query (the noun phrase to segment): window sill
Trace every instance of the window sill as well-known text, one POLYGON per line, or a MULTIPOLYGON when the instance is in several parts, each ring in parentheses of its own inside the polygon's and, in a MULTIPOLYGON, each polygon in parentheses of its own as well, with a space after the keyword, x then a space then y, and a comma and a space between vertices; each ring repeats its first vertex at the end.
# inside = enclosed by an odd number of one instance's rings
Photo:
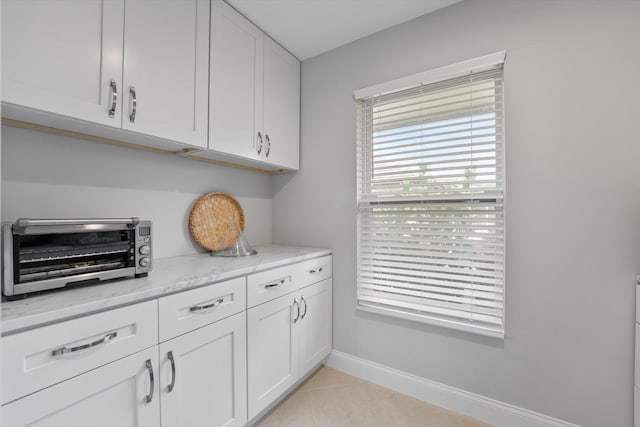
POLYGON ((490 327, 481 325, 475 326, 451 320, 425 315, 418 315, 406 313, 401 311, 388 308, 383 308, 357 304, 355 310, 366 312, 407 320, 415 322, 428 324, 478 335, 504 340, 505 335, 504 330, 494 329, 490 327))

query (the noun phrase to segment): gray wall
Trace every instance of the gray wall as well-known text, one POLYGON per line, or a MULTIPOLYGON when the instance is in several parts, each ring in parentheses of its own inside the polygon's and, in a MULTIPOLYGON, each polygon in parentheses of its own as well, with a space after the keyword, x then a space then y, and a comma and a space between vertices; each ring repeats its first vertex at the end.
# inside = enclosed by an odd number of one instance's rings
POLYGON ((188 216, 194 202, 203 194, 213 191, 224 191, 236 196, 243 207, 246 221, 246 236, 251 244, 271 243, 272 217, 271 178, 267 175, 165 155, 60 136, 7 126, 2 126, 2 221, 13 221, 20 217, 51 218, 78 217, 139 217, 152 220, 154 227, 154 256, 158 258, 199 252, 201 248, 193 241, 188 230, 188 216))
POLYGON ((637 76, 640 69, 640 1, 515 1, 468 0, 302 62, 301 172, 274 178, 273 221, 274 242, 329 247, 334 249, 334 349, 424 377, 585 426, 632 426, 633 364, 634 274, 640 270, 640 87, 637 76), (505 68, 507 173, 507 231, 506 338, 502 341, 356 311, 355 105, 352 99, 353 90, 501 50, 508 51, 505 68))

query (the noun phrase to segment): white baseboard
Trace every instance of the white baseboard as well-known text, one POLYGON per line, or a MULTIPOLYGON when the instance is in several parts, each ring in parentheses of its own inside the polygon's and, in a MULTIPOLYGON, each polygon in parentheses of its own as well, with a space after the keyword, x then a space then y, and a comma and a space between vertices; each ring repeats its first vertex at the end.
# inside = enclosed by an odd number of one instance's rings
POLYGON ((416 376, 338 351, 333 350, 325 362, 326 365, 352 375, 418 399, 474 418, 499 427, 581 427, 576 424, 570 423, 499 401, 416 376))

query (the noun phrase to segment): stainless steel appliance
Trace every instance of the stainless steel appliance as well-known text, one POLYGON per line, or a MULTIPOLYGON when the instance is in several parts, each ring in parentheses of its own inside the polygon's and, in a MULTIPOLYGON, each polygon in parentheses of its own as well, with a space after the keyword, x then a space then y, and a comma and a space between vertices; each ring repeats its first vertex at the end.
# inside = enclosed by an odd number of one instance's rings
POLYGON ((81 282, 104 280, 129 276, 140 277, 147 276, 152 267, 152 232, 151 221, 133 218, 67 219, 19 219, 14 223, 2 223, 2 293, 9 299, 23 296, 28 293, 63 287, 81 282))

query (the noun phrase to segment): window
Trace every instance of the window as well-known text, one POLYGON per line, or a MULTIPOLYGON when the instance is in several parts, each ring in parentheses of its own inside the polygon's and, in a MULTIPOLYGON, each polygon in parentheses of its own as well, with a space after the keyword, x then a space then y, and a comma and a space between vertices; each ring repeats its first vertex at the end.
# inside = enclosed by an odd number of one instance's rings
POLYGON ((358 108, 357 154, 358 206, 358 306, 364 309, 498 337, 504 337, 505 220, 504 215, 505 172, 502 75, 504 56, 503 52, 452 66, 423 73, 355 92, 358 108))

